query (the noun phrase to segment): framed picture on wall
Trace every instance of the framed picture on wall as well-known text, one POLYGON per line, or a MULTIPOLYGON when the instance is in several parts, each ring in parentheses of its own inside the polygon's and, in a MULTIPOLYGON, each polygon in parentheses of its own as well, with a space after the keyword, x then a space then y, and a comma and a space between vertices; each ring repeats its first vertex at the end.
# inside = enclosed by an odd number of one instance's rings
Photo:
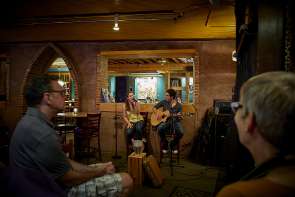
POLYGON ((7 101, 9 97, 9 78, 9 68, 8 59, 5 57, 1 57, 0 55, 0 101, 7 101))
POLYGON ((136 80, 136 84, 138 84, 137 89, 138 87, 138 99, 150 99, 152 100, 156 98, 157 92, 157 79, 154 77, 139 77, 134 80, 136 80))
POLYGON ((103 102, 107 103, 110 102, 108 89, 102 88, 101 87, 102 99, 103 97, 103 102))

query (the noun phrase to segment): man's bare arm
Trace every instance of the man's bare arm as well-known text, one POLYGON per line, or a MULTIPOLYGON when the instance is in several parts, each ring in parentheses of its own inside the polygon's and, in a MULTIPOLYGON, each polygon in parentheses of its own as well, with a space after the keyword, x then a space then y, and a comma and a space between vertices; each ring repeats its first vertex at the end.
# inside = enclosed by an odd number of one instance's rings
POLYGON ((113 166, 111 162, 107 163, 104 164, 106 165, 102 165, 99 167, 93 167, 85 165, 79 163, 69 159, 70 160, 68 160, 71 165, 72 169, 69 170, 63 177, 59 178, 59 181, 66 185, 70 187, 76 185, 83 183, 97 177, 103 176, 106 174, 112 173, 115 171, 113 166))

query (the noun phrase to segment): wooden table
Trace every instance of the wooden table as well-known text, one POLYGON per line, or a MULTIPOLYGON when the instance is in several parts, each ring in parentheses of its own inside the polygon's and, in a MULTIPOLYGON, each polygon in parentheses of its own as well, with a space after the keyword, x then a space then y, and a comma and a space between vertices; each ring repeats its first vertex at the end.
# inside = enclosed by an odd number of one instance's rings
POLYGON ((62 136, 63 146, 64 151, 69 153, 69 156, 74 157, 75 153, 72 149, 75 139, 75 135, 73 136, 74 138, 74 140, 71 136, 69 140, 69 145, 67 142, 67 135, 72 134, 74 133, 74 129, 77 127, 81 127, 84 125, 84 121, 87 117, 87 112, 76 112, 78 113, 70 112, 66 112, 64 113, 59 113, 56 115, 58 119, 62 119, 61 124, 57 124, 56 126, 62 128, 63 132, 62 130, 60 134, 62 136))
POLYGON ((66 112, 64 113, 59 113, 58 112, 57 117, 64 117, 64 122, 65 124, 69 123, 74 124, 79 127, 84 127, 87 122, 84 120, 87 118, 87 114, 89 113, 85 112, 66 112))
POLYGON ((83 126, 83 121, 86 117, 87 119, 87 112, 76 112, 78 113, 70 112, 66 112, 64 113, 58 113, 57 115, 57 119, 59 119, 59 120, 56 126, 59 127, 63 127, 64 133, 72 133, 72 130, 76 127, 78 126, 79 127, 83 126))
POLYGON ((57 116, 69 118, 86 118, 87 116, 87 112, 75 112, 77 113, 71 112, 67 112, 63 113, 58 113, 57 116))

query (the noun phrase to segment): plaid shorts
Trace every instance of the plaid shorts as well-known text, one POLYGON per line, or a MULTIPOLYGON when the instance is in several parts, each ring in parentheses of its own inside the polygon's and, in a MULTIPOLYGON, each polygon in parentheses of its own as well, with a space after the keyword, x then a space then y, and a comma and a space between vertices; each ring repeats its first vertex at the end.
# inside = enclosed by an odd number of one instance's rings
MULTIPOLYGON (((71 188, 68 193, 68 197, 95 197, 99 196, 104 197, 113 197, 118 196, 121 194, 122 190, 122 179, 120 175, 121 174, 116 173, 115 174, 111 174, 100 177, 95 178, 91 180, 71 188)), ((96 165, 91 165, 93 166, 97 166, 100 164, 94 164, 96 165)))

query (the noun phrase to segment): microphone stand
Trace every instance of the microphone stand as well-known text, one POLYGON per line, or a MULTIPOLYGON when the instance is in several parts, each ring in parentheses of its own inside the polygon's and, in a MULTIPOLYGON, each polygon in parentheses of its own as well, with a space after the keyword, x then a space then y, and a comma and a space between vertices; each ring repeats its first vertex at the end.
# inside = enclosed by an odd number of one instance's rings
MULTIPOLYGON (((170 163, 169 161, 170 173, 172 177, 174 174, 173 167, 179 167, 184 168, 184 166, 182 165, 177 164, 173 164, 173 151, 171 146, 171 142, 173 141, 176 134, 175 129, 175 122, 174 118, 175 114, 173 113, 172 114, 171 121, 170 130, 172 138, 170 140, 168 146, 169 144, 170 154, 170 163)), ((177 157, 179 157, 180 152, 179 143, 180 143, 179 141, 177 145, 175 145, 179 148, 177 148, 178 152, 177 155, 178 153, 177 157)), ((172 111, 173 112, 173 110, 171 107, 172 111)))
POLYGON ((122 156, 118 155, 118 130, 117 126, 118 128, 117 123, 118 125, 117 118, 118 120, 117 111, 117 104, 115 101, 115 118, 114 116, 115 124, 115 155, 112 156, 113 159, 121 159, 121 157, 122 156))

